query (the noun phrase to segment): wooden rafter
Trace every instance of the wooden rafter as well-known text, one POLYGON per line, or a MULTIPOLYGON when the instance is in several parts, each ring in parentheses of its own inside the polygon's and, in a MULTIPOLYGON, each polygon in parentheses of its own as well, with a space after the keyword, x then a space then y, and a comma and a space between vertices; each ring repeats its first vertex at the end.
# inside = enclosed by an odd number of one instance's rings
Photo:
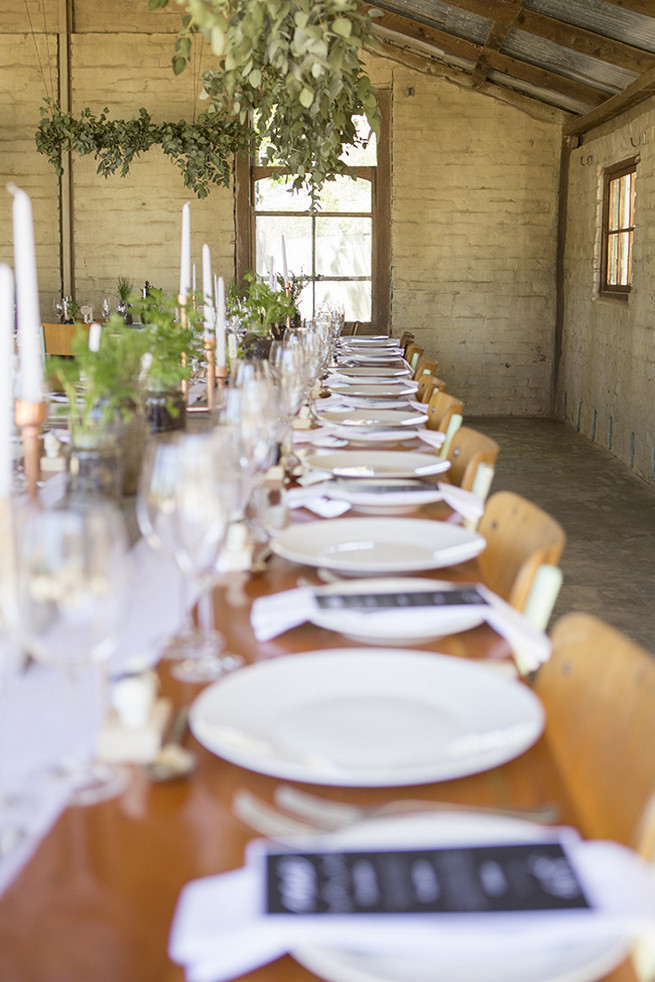
POLYGON ((473 81, 474 87, 481 87, 485 85, 488 79, 490 68, 488 57, 490 52, 500 52, 503 46, 508 34, 514 25, 524 5, 524 0, 515 0, 513 17, 507 16, 502 19, 493 21, 473 72, 473 81))
MULTIPOLYGON (((383 12, 381 17, 376 17, 374 23, 395 34, 424 43, 448 54, 475 64, 484 54, 486 72, 496 71, 525 82, 536 87, 552 91, 593 108, 599 105, 606 99, 606 94, 590 86, 526 63, 521 62, 497 51, 452 35, 419 21, 395 13, 383 12)), ((516 3, 513 7, 516 16, 516 3)))
POLYGON ((655 94, 655 69, 651 69, 630 85, 622 92, 610 98, 596 108, 577 118, 569 121, 564 128, 564 134, 568 136, 579 135, 617 116, 638 103, 655 94))

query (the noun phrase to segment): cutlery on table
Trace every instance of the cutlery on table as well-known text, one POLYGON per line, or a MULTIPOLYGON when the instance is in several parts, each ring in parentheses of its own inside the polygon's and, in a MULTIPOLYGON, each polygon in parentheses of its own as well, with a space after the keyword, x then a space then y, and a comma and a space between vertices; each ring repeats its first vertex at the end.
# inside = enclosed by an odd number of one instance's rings
POLYGON ((278 808, 271 805, 244 789, 238 790, 233 799, 234 814, 243 822, 261 834, 271 836, 316 835, 338 830, 368 819, 396 815, 404 815, 420 812, 471 812, 482 815, 502 816, 545 823, 557 822, 559 810, 555 804, 548 804, 531 808, 497 808, 421 800, 401 799, 388 802, 382 806, 365 807, 329 800, 309 794, 288 785, 281 785, 275 790, 274 795, 278 808))

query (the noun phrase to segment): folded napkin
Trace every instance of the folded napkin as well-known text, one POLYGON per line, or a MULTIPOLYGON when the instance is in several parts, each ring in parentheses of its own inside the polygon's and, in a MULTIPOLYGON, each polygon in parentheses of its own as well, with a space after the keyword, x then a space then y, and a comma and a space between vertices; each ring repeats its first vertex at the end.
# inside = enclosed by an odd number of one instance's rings
POLYGON ((349 503, 326 497, 321 494, 320 487, 316 486, 291 488, 287 494, 288 508, 293 509, 303 507, 324 518, 338 517, 352 508, 349 503))
MULTIPOLYGON (((507 640, 523 672, 532 672, 550 657, 550 642, 548 636, 537 628, 524 616, 482 584, 476 584, 476 588, 484 602, 474 609, 501 636, 507 640)), ((299 587, 292 589, 256 598, 252 606, 250 620, 257 641, 267 641, 313 618, 319 611, 314 587, 299 587)), ((414 626, 421 615, 421 607, 406 607, 361 611, 361 618, 380 618, 390 627, 401 630, 409 616, 414 626)), ((425 609, 430 627, 434 629, 435 609, 430 607, 425 609)), ((426 579, 426 590, 430 590, 430 581, 426 579)), ((474 608, 468 605, 466 609, 473 614, 474 608)), ((349 609, 348 614, 351 619, 355 611, 349 609)), ((452 614, 453 606, 446 609, 452 614)))
POLYGON ((427 430, 418 430, 416 435, 423 441, 436 449, 440 449, 443 445, 445 438, 445 434, 439 431, 425 429, 427 430))
POLYGON ((451 485, 445 482, 438 482, 438 488, 442 498, 453 510, 459 514, 466 520, 472 523, 477 523, 482 516, 484 509, 484 502, 476 495, 472 492, 461 488, 455 485, 451 485))
POLYGON ((333 837, 288 841, 285 847, 256 840, 249 845, 244 868, 191 882, 181 891, 168 942, 172 961, 185 966, 188 982, 219 982, 233 978, 302 947, 313 946, 344 951, 360 951, 364 957, 439 961, 439 957, 502 959, 509 950, 537 958, 545 949, 616 941, 615 959, 624 955, 619 942, 636 936, 655 918, 655 876, 646 863, 625 847, 611 842, 583 842, 572 829, 535 829, 529 840, 518 837, 516 843, 490 835, 488 842, 439 842, 438 832, 431 841, 357 843, 356 850, 345 848, 333 837), (430 884, 445 885, 445 889, 430 890, 430 884), (532 881, 526 896, 526 879, 532 881), (503 890, 496 890, 501 877, 503 890))
POLYGON ((339 448, 347 445, 347 441, 337 437, 331 433, 329 429, 323 426, 320 426, 313 429, 301 430, 293 430, 293 442, 294 446, 306 445, 322 447, 326 447, 339 448))

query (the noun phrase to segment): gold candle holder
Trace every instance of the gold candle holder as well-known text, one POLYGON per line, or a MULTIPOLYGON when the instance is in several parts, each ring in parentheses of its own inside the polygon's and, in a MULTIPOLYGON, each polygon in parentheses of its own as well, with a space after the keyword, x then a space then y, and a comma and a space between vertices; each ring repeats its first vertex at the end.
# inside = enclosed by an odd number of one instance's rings
POLYGON ((29 498, 33 501, 37 501, 38 491, 38 484, 41 477, 39 440, 42 425, 46 418, 47 410, 45 401, 30 401, 22 399, 17 399, 15 405, 15 413, 16 425, 20 429, 24 456, 24 467, 29 498))
MULTIPOLYGON (((188 320, 186 310, 187 298, 186 294, 178 293, 179 317, 180 324, 182 328, 187 328, 188 324, 188 320)), ((186 403, 188 400, 188 381, 184 378, 181 382, 181 389, 186 403)), ((186 354, 182 354, 181 359, 181 364, 186 367, 187 361, 186 354)))
POLYGON ((208 410, 212 410, 215 406, 215 376, 216 372, 215 363, 215 352, 216 340, 209 337, 204 338, 204 346, 206 357, 207 398, 207 404, 208 410))

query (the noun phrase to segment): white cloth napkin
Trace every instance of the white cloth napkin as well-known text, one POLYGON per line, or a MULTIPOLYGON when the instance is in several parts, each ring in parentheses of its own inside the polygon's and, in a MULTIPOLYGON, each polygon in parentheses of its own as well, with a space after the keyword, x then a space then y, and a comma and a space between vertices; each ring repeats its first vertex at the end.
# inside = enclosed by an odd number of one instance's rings
POLYGON ((445 434, 440 431, 424 429, 426 430, 417 430, 417 436, 426 443, 439 450, 442 447, 445 440, 445 434))
POLYGON ((307 445, 320 447, 337 448, 342 447, 347 445, 347 441, 337 437, 330 432, 330 430, 323 426, 306 430, 294 430, 293 435, 293 445, 298 446, 307 445))
MULTIPOLYGON (((475 585, 487 603, 474 608, 467 606, 468 611, 478 610, 481 616, 498 634, 506 639, 525 673, 533 671, 550 657, 550 641, 547 635, 532 625, 529 620, 482 584, 475 585)), ((257 641, 267 641, 311 619, 318 611, 315 589, 311 587, 300 587, 256 598, 251 609, 251 625, 257 641)), ((421 608, 386 608, 381 610, 361 612, 362 619, 381 618, 386 624, 401 629, 410 617, 414 626, 421 615, 421 608)), ((434 608, 429 608, 430 626, 434 625, 435 613, 434 608)), ((356 615, 357 611, 349 610, 349 617, 356 615)))
MULTIPOLYGON (((655 918, 655 875, 643 861, 624 846, 608 842, 583 842, 570 830, 535 829, 533 844, 561 841, 591 907, 565 910, 511 911, 418 914, 270 914, 266 912, 265 846, 257 841, 250 844, 245 868, 191 882, 182 890, 174 916, 169 941, 169 955, 174 962, 184 965, 188 982, 222 982, 240 975, 304 945, 343 950, 356 950, 374 957, 417 958, 438 961, 440 957, 502 958, 507 951, 520 949, 528 959, 551 947, 625 939, 627 951, 629 939, 638 935, 655 918)), ((320 840, 297 840, 289 845, 289 860, 294 860, 293 852, 339 850, 326 835, 320 840)), ((406 847, 439 848, 439 842, 422 841, 406 847)), ((377 843, 370 849, 384 851, 385 846, 377 843)), ((356 850, 367 849, 360 841, 356 850)), ((491 836, 487 846, 497 844, 491 836)))
POLYGON ((476 495, 469 491, 447 483, 448 482, 439 482, 438 487, 442 498, 451 508, 465 519, 473 523, 477 523, 482 516, 484 509, 484 502, 476 495))
POLYGON ((287 494, 288 508, 293 509, 303 507, 322 517, 327 518, 337 517, 350 510, 351 505, 347 502, 329 498, 320 493, 324 483, 319 486, 300 487, 290 489, 287 494))

